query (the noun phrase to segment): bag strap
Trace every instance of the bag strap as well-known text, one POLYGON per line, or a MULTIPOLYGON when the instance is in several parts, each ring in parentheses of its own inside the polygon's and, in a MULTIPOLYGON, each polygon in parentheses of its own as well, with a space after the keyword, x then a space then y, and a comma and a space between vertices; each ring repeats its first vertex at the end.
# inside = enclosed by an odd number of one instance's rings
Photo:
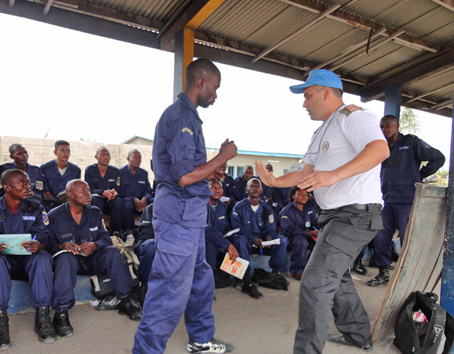
POLYGON ((421 348, 413 354, 426 354, 430 348, 435 347, 437 350, 439 346, 442 339, 442 335, 444 332, 446 321, 446 311, 442 307, 435 303, 432 303, 432 315, 431 320, 429 323, 429 331, 426 336, 425 342, 421 348), (433 340, 429 340, 429 336, 432 331, 434 332, 434 336, 433 340))

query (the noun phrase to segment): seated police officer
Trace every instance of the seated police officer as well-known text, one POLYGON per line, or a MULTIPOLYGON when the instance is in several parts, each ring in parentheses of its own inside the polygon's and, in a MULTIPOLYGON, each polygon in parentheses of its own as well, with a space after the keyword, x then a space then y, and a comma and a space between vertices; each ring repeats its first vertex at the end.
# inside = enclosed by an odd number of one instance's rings
MULTIPOLYGON (((223 192, 223 196, 230 198, 230 200, 234 199, 234 194, 233 185, 234 181, 233 177, 226 172, 227 168, 227 164, 225 163, 224 163, 216 169, 214 178, 219 180, 222 184, 223 192)), ((230 202, 231 201, 224 203, 229 206, 230 202)))
POLYGON ((109 150, 104 147, 100 147, 96 152, 95 156, 97 163, 88 166, 85 171, 85 180, 88 184, 92 193, 93 192, 91 204, 97 207, 105 214, 110 215, 110 227, 112 231, 120 232, 122 228, 123 215, 123 200, 117 195, 120 190, 120 176, 119 169, 109 164, 111 158, 109 150))
MULTIPOLYGON (((283 236, 277 235, 276 226, 272 209, 269 205, 259 199, 262 192, 261 182, 257 178, 252 178, 247 183, 246 192, 248 197, 239 202, 234 206, 231 217, 232 229, 240 228, 239 232, 231 237, 231 242, 238 251, 240 257, 250 261, 249 254, 254 246, 262 251, 262 242, 280 238, 280 245, 265 246, 270 252, 265 251, 265 253, 270 253, 271 257, 269 261, 269 265, 273 272, 284 272, 286 257, 286 250, 288 243, 287 239, 283 236)), ((253 285, 248 283, 245 275, 242 292, 249 294, 252 298, 259 298, 263 296, 253 285)), ((245 272, 249 275, 249 271, 245 272)))
POLYGON ((124 204, 124 211, 123 220, 124 229, 131 233, 134 228, 134 214, 141 214, 147 205, 153 202, 152 191, 148 178, 148 172, 140 167, 142 157, 140 152, 136 148, 129 151, 127 159, 128 160, 128 164, 120 168, 121 191, 120 196, 123 200, 124 204))
POLYGON ((309 247, 313 247, 315 243, 312 237, 317 237, 318 233, 318 217, 314 204, 310 203, 307 191, 294 186, 290 191, 290 198, 292 202, 283 208, 279 215, 281 228, 280 233, 288 238, 289 242, 289 247, 291 251, 291 257, 290 272, 294 279, 301 280, 302 274, 306 265, 307 259, 307 251, 309 247))
POLYGON ((252 166, 248 165, 244 167, 242 171, 242 175, 234 179, 233 186, 233 191, 234 203, 238 202, 248 197, 248 196, 246 192, 246 187, 248 182, 253 176, 254 171, 252 166))
POLYGON ((49 206, 53 207, 59 204, 58 197, 60 193, 65 191, 65 187, 68 182, 73 179, 79 179, 81 175, 81 171, 79 167, 69 162, 70 152, 70 145, 68 141, 60 140, 55 143, 55 148, 54 153, 57 158, 44 164, 40 167, 44 177, 44 186, 43 184, 44 199, 46 202, 46 197, 50 198, 49 206))
POLYGON ((205 228, 206 260, 214 272, 217 265, 217 257, 220 252, 224 253, 228 252, 231 259, 234 260, 238 257, 238 253, 234 246, 223 236, 231 230, 229 222, 226 216, 227 206, 219 200, 223 194, 222 183, 216 180, 211 180, 209 183, 209 187, 212 193, 208 206, 207 222, 208 226, 205 228))
MULTIPOLYGON (((39 202, 43 195, 43 175, 39 167, 28 163, 28 159, 29 155, 25 147, 20 144, 13 144, 9 147, 10 157, 15 161, 3 164, 3 171, 11 169, 18 169, 24 171, 28 176, 30 180, 31 188, 31 196, 34 196, 39 202)), ((5 193, 0 183, 0 196, 3 196, 5 193)))
POLYGON ((73 329, 69 321, 68 312, 75 304, 75 298, 76 274, 89 275, 107 274, 110 278, 112 286, 115 291, 115 298, 108 303, 104 301, 96 308, 100 310, 113 310, 118 308, 120 314, 126 314, 133 320, 140 320, 141 316, 140 309, 135 306, 130 297, 132 289, 132 279, 123 261, 119 251, 112 243, 109 233, 105 228, 102 219, 102 212, 96 207, 90 205, 91 199, 91 193, 88 184, 81 180, 71 180, 66 187, 66 192, 69 202, 55 208, 49 213, 50 225, 50 241, 49 252, 55 254, 60 251, 66 251, 59 254, 54 258, 54 288, 52 305, 56 312, 53 320, 54 328, 59 336, 69 336, 73 335, 73 329))
POLYGON ((7 310, 12 284, 11 279, 29 280, 31 287, 31 293, 36 310, 35 321, 35 330, 41 342, 50 343, 55 341, 56 335, 50 321, 49 313, 52 297, 52 257, 44 250, 49 241, 49 233, 48 229, 49 219, 44 209, 39 203, 28 200, 30 192, 30 182, 26 173, 17 169, 10 169, 2 173, 1 182, 6 193, 0 200, 0 234, 29 234, 34 236, 31 241, 22 242, 21 246, 27 250, 32 255, 17 255, 7 254, 9 246, 5 243, 0 243, 0 350, 6 349, 11 346, 7 310))

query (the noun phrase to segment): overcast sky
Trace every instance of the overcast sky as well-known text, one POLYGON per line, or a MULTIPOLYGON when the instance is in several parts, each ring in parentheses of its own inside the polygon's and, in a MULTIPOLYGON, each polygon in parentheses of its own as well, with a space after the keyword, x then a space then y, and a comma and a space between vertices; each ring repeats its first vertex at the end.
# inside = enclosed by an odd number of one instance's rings
MULTIPOLYGON (((2 120, 1 135, 43 138, 75 140, 81 139, 113 144, 122 142, 135 134, 153 138, 155 125, 164 109, 173 101, 173 54, 166 52, 90 35, 12 16, 0 14, 0 33, 7 34, 0 37, 3 62, 0 78, 0 116, 2 120)), ((311 121, 302 106, 303 96, 291 94, 288 87, 300 82, 293 80, 218 64, 222 75, 222 80, 215 105, 207 109, 199 108, 199 113, 204 123, 203 127, 207 147, 218 147, 226 138, 233 139, 240 150, 304 154, 313 133, 321 123, 311 121)), ((422 128, 418 136, 444 153, 449 161, 451 126, 451 119, 415 110, 422 128)), ((382 102, 361 103, 359 97, 346 94, 343 101, 348 104, 354 104, 373 110, 379 118, 383 116, 384 106, 382 102)))

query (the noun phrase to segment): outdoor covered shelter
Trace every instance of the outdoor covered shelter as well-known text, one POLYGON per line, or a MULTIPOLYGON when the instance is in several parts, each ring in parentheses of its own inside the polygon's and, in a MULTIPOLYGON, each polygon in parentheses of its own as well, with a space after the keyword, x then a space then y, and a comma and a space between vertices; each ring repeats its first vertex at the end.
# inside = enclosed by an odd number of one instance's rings
MULTIPOLYGON (((310 70, 323 68, 334 71, 342 80, 345 92, 361 96, 363 102, 376 99, 385 101, 385 113, 399 117, 401 106, 418 109, 447 117, 453 116, 454 66, 454 0, 322 0, 147 0, 0 0, 0 12, 67 28, 175 53, 174 98, 184 85, 184 68, 196 57, 206 57, 217 62, 303 81, 310 70)), ((442 305, 454 315, 454 166, 450 171, 447 216, 447 249, 445 253, 442 292, 442 305)), ((454 161, 453 143, 451 149, 451 167, 454 161)))

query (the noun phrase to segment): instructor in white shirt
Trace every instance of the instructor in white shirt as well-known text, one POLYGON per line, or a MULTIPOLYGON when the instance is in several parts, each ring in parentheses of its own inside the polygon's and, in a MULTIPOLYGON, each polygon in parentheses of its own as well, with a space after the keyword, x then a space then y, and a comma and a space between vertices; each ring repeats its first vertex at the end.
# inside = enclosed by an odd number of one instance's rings
POLYGON ((256 169, 261 179, 266 185, 279 188, 297 186, 314 192, 317 202, 322 210, 319 219, 320 230, 316 244, 302 277, 301 282, 299 310, 299 323, 295 339, 294 354, 321 354, 327 339, 339 344, 353 346, 369 351, 373 349, 371 338, 369 317, 356 291, 349 272, 349 268, 363 247, 374 238, 378 230, 383 228, 381 216, 382 200, 380 185, 380 163, 390 155, 386 140, 380 130, 378 117, 372 112, 354 105, 344 105, 342 98, 343 88, 341 80, 331 71, 322 69, 311 71, 306 83, 289 87, 293 93, 304 93, 304 106, 312 120, 323 121, 319 129, 315 132, 304 158, 305 165, 301 172, 293 172, 277 178, 267 171, 262 162, 256 162, 256 169), (329 335, 330 311, 334 314, 335 323, 341 335, 329 335))

